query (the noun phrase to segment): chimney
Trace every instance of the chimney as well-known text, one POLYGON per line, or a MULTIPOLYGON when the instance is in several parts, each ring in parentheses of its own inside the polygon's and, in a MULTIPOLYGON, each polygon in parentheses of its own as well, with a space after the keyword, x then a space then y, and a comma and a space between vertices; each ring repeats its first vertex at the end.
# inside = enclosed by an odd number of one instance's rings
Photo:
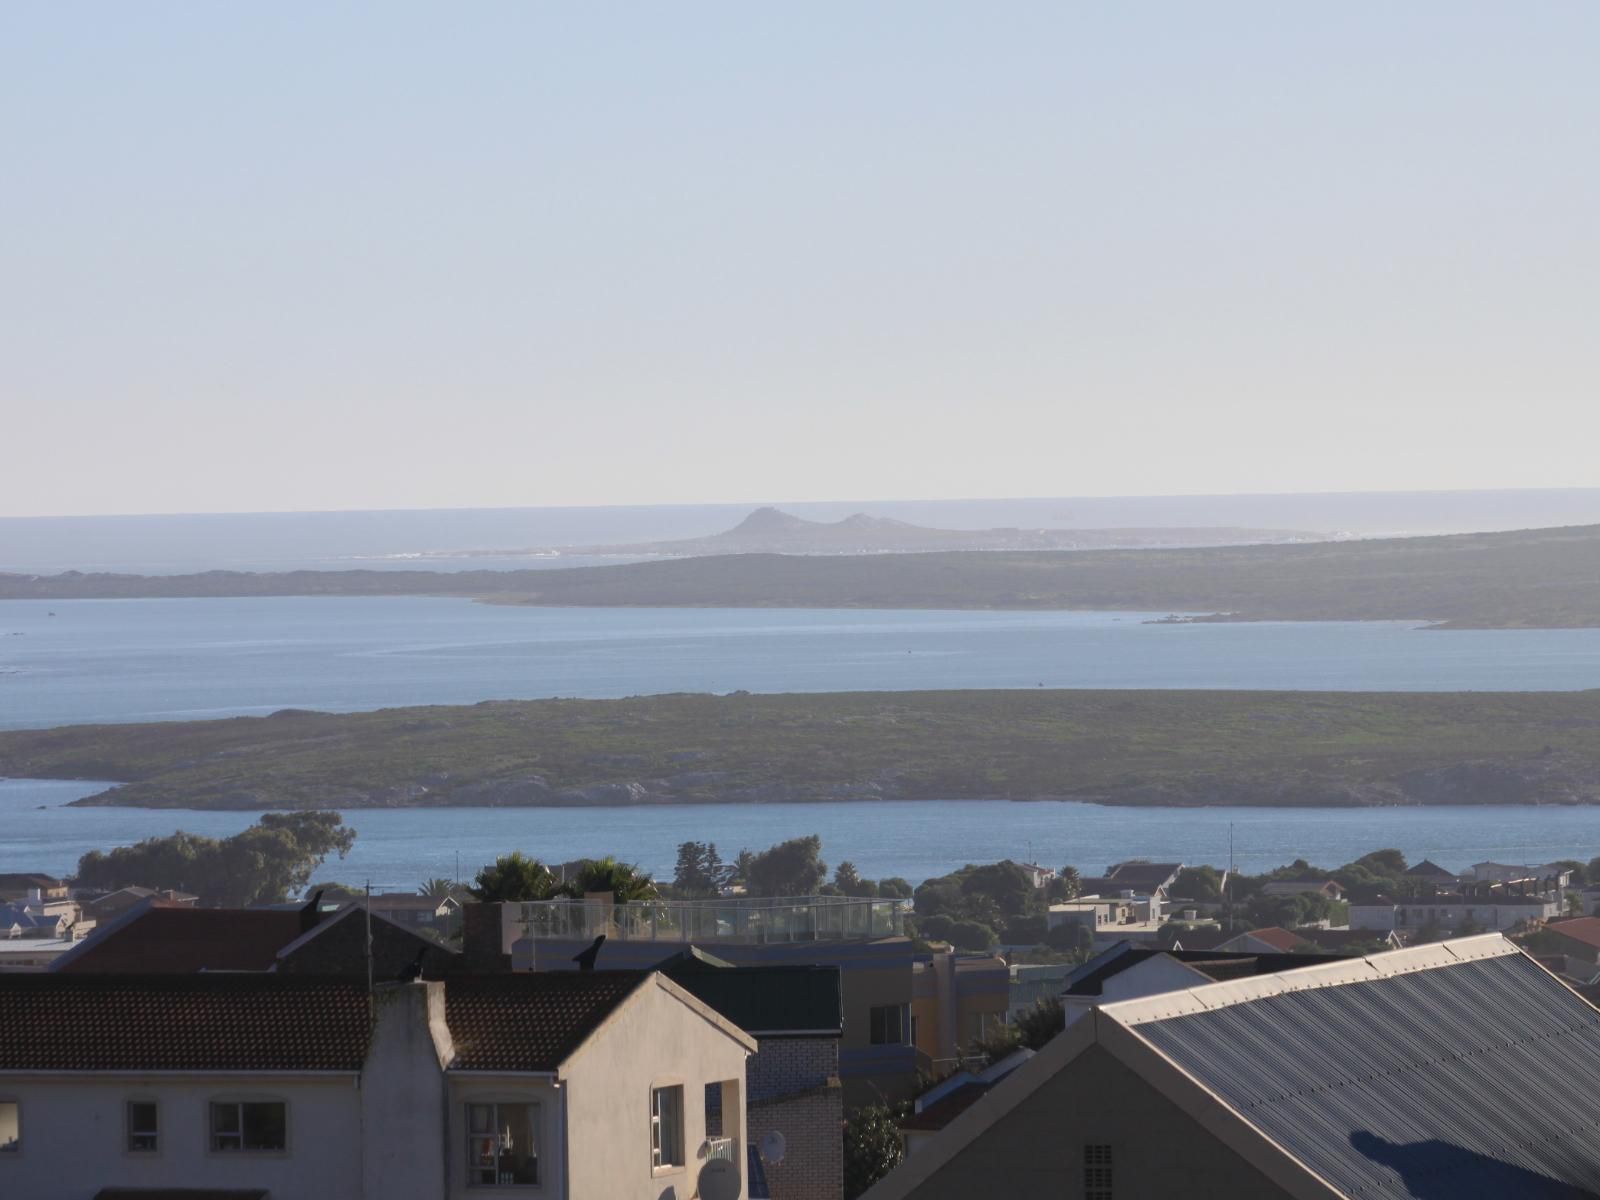
POLYGON ((511 970, 510 959, 504 949, 502 931, 502 904, 494 902, 465 903, 462 907, 463 933, 463 963, 468 971, 474 973, 502 973, 511 970))

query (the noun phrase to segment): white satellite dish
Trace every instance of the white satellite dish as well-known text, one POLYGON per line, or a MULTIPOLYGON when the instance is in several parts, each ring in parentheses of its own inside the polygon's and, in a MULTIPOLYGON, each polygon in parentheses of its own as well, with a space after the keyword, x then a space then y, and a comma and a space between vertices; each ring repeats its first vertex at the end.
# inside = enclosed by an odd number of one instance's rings
POLYGON ((699 1195, 702 1200, 737 1200, 742 1186, 740 1174, 735 1164, 727 1159, 710 1159, 702 1166, 699 1176, 699 1195))
POLYGON ((768 1132, 761 1137, 759 1144, 759 1152, 764 1162, 776 1165, 781 1164, 784 1158, 786 1150, 786 1140, 781 1132, 774 1130, 768 1132))

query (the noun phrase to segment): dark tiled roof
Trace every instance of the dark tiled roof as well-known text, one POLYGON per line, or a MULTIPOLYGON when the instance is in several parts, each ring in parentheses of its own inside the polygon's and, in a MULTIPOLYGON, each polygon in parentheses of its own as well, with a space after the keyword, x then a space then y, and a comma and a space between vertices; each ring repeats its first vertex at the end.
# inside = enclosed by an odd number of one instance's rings
POLYGON ((770 1035, 836 1033, 842 1032, 841 970, 836 966, 792 966, 714 967, 695 960, 680 960, 663 965, 664 973, 733 1023, 750 1032, 770 1035))
POLYGON ((130 976, 41 974, 0 974, 0 1071, 45 1070, 120 1071, 357 1071, 364 1060, 370 1033, 366 989, 353 983, 269 975, 196 975, 130 976))
POLYGON ((1451 1196, 1452 1200, 1576 1200, 1600 1190, 1600 1094, 1591 1083, 1600 1073, 1600 1013, 1522 954, 1510 953, 1365 980, 1299 989, 1135 1025, 1134 1031, 1342 1194, 1378 1200, 1451 1196))
POLYGON ((1107 873, 1107 878, 1122 888, 1132 888, 1136 890, 1148 890, 1163 886, 1182 869, 1182 863, 1156 863, 1131 861, 1117 864, 1107 873))
POLYGON ((464 977, 448 981, 446 988, 446 1019, 456 1052, 453 1069, 469 1071, 555 1071, 595 1027, 649 977, 648 973, 633 971, 560 971, 464 977))
POLYGON ((1406 875, 1413 876, 1454 880, 1457 876, 1455 872, 1450 871, 1429 860, 1423 860, 1407 870, 1406 875))
POLYGON ((151 908, 133 913, 123 922, 100 929, 55 967, 61 973, 143 973, 188 974, 204 971, 266 971, 275 966, 277 951, 301 935, 299 913, 261 910, 167 907, 152 903, 151 908))

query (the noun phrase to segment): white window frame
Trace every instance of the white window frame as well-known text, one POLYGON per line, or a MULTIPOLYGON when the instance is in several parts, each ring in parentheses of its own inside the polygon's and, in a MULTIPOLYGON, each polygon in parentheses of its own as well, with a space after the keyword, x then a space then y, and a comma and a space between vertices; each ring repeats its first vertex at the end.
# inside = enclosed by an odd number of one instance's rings
POLYGON ((291 1146, 290 1127, 290 1105, 285 1098, 277 1096, 218 1096, 209 1098, 205 1110, 205 1135, 208 1154, 232 1157, 247 1155, 288 1155, 291 1146), (243 1108, 247 1105, 279 1105, 283 1110, 283 1146, 274 1148, 248 1147, 244 1145, 244 1125, 243 1108), (215 1129, 215 1111, 220 1107, 231 1107, 237 1110, 239 1129, 237 1135, 238 1145, 230 1147, 222 1147, 217 1144, 218 1135, 215 1129))
POLYGON ((140 1156, 159 1154, 161 1149, 161 1107, 158 1100, 149 1097, 133 1096, 124 1101, 124 1151, 129 1154, 140 1156), (148 1129, 135 1129, 133 1110, 135 1105, 147 1105, 154 1110, 154 1125, 148 1129), (141 1147, 134 1144, 135 1137, 150 1137, 154 1143, 148 1147, 141 1147))
POLYGON ((682 1170, 687 1166, 687 1145, 685 1089, 681 1082, 664 1081, 650 1086, 650 1141, 652 1174, 658 1174, 682 1170), (670 1093, 676 1093, 676 1126, 664 1119, 662 1098, 670 1093))
POLYGON ((489 1096, 463 1098, 461 1112, 462 1134, 466 1152, 467 1187, 476 1191, 497 1188, 529 1192, 543 1187, 545 1167, 543 1113, 543 1104, 535 1097, 489 1096), (482 1183, 472 1179, 475 1161, 472 1146, 474 1135, 472 1130, 471 1109, 475 1107, 496 1109, 494 1124, 498 1129, 498 1109, 506 1105, 518 1105, 531 1109, 530 1122, 533 1132, 536 1182, 529 1184, 501 1183, 482 1183))

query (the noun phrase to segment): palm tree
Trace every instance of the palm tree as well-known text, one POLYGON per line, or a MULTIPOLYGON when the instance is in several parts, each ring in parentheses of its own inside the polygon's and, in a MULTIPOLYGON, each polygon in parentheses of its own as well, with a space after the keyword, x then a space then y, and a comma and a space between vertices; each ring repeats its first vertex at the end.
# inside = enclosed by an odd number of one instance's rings
POLYGON ((549 899, 559 891, 558 881, 540 860, 530 858, 516 850, 509 854, 500 856, 495 863, 486 866, 478 872, 471 891, 478 900, 486 902, 505 901, 540 901, 549 899))
POLYGON ((657 890, 653 880, 635 865, 618 862, 613 856, 598 859, 584 860, 565 885, 566 893, 579 899, 590 893, 611 892, 616 903, 656 899, 657 890))
POLYGON ((448 896, 456 890, 456 884, 451 880, 445 878, 436 877, 424 881, 418 890, 418 894, 422 896, 441 899, 448 896))

